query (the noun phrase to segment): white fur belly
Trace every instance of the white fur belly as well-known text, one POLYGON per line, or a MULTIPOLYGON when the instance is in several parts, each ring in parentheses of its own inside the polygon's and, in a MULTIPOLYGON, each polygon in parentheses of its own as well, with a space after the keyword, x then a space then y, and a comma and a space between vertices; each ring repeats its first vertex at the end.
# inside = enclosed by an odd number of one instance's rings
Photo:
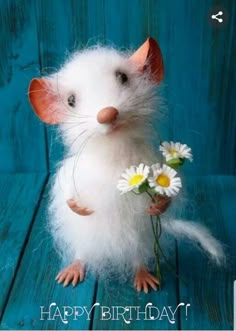
POLYGON ((58 172, 52 192, 52 203, 50 208, 51 220, 51 226, 54 238, 63 254, 71 259, 80 258, 88 265, 92 268, 98 271, 106 265, 112 264, 120 267, 128 264, 133 267, 141 263, 147 263, 153 253, 152 248, 152 234, 149 217, 145 211, 145 209, 150 202, 150 198, 144 194, 137 196, 132 193, 129 193, 121 196, 116 187, 118 179, 126 167, 132 164, 129 159, 121 162, 110 164, 109 160, 86 155, 80 157, 79 162, 74 158, 68 159, 58 172), (95 211, 91 216, 80 216, 71 211, 67 205, 66 200, 71 198, 76 199, 77 203, 95 211))

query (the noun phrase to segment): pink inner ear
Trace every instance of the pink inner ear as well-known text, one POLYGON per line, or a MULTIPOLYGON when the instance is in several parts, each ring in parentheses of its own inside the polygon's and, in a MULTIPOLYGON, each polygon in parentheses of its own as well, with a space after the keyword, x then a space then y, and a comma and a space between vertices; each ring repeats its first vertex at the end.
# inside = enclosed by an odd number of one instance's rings
POLYGON ((140 71, 144 71, 147 69, 151 70, 150 71, 151 78, 154 82, 158 83, 163 79, 164 73, 164 68, 162 56, 160 48, 156 41, 152 38, 148 38, 140 48, 130 57, 130 61, 132 61, 138 67, 140 71))
POLYGON ((56 111, 57 99, 56 95, 52 94, 50 91, 50 82, 44 79, 34 79, 30 82, 29 89, 29 99, 32 106, 34 110, 41 120, 49 124, 57 124, 61 122, 62 122, 62 116, 56 111))

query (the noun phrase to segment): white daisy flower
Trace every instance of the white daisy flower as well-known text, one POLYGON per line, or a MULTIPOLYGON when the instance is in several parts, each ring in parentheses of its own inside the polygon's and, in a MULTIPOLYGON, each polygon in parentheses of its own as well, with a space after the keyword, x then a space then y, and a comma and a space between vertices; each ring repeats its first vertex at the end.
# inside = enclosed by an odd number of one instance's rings
POLYGON ((182 144, 178 142, 175 143, 171 141, 170 143, 168 142, 163 142, 159 148, 163 155, 166 159, 167 162, 173 159, 179 159, 177 158, 184 159, 188 159, 191 161, 193 160, 191 148, 186 145, 187 144, 182 144))
POLYGON ((148 180, 150 187, 160 194, 164 194, 170 197, 171 196, 176 196, 182 186, 181 179, 178 177, 176 177, 177 172, 175 170, 168 166, 164 164, 162 167, 159 163, 152 165, 153 176, 148 178, 148 180))
POLYGON ((150 171, 150 167, 145 165, 141 163, 139 166, 131 166, 130 168, 126 169, 124 173, 122 174, 121 178, 118 182, 117 188, 118 188, 121 193, 122 194, 123 194, 130 191, 138 189, 146 180, 148 176, 150 171))

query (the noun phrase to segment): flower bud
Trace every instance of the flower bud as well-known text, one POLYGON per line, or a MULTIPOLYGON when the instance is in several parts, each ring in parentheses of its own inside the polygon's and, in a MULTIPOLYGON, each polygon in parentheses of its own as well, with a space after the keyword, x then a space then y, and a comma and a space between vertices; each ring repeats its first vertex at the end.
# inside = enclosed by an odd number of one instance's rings
POLYGON ((175 169, 176 169, 183 165, 185 160, 184 158, 175 158, 173 159, 172 159, 166 162, 167 165, 175 169))

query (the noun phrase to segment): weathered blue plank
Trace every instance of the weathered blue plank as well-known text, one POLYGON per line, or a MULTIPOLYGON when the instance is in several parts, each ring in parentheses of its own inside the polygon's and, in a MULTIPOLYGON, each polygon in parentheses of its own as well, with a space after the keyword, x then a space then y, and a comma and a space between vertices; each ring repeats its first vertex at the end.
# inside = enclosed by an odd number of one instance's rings
POLYGON ((189 302, 191 305, 188 310, 187 318, 184 311, 181 316, 181 329, 224 330, 233 329, 233 282, 236 278, 236 245, 235 241, 236 235, 236 228, 235 223, 236 215, 236 211, 234 207, 236 204, 236 177, 211 176, 204 177, 188 178, 188 189, 189 199, 193 200, 193 205, 185 215, 188 219, 205 223, 215 236, 225 244, 228 262, 226 267, 218 268, 212 264, 198 252, 189 246, 180 243, 179 250, 179 271, 181 276, 188 280, 188 284, 187 288, 184 283, 180 283, 180 300, 189 302))
MULTIPOLYGON (((235 137, 236 127, 236 115, 234 98, 236 85, 235 69, 236 47, 235 1, 221 1, 220 5, 229 12, 229 23, 219 28, 215 28, 210 25, 208 17, 209 10, 216 4, 212 0, 194 1, 150 0, 150 34, 158 37, 163 52, 165 68, 165 80, 164 78, 166 103, 168 107, 168 117, 163 123, 169 130, 169 138, 182 141, 192 146, 195 157, 195 164, 187 167, 189 173, 208 174, 235 174, 235 159, 236 141, 235 137), (224 154, 226 147, 228 152, 224 154)), ((163 130, 162 123, 158 126, 163 130)))
POLYGON ((45 180, 46 175, 41 173, 42 174, 0 174, 0 244, 0 294, 0 317, 1 317, 11 284, 16 273, 18 264, 21 258, 31 225, 33 219, 34 213, 40 198, 40 194, 45 180))
POLYGON ((0 166, 0 171, 32 171, 45 171, 47 167, 46 163, 45 134, 43 125, 39 124, 29 104, 27 96, 28 84, 32 77, 37 76, 39 72, 38 55, 38 41, 35 26, 34 3, 23 0, 21 1, 2 1, 0 9, 1 43, 0 74, 0 98, 1 102, 0 113, 0 121, 1 125, 0 132, 0 153, 1 157, 0 166))
MULTIPOLYGON (((58 257, 53 247, 52 242, 47 226, 47 217, 46 212, 48 201, 48 195, 46 190, 32 229, 21 264, 14 283, 2 321, 2 329, 24 329, 28 330, 33 329, 39 330, 82 329, 89 329, 90 321, 85 313, 77 320, 73 320, 73 316, 68 318, 69 323, 63 323, 60 317, 57 316, 53 321, 53 316, 55 312, 55 307, 52 308, 51 321, 48 315, 44 314, 41 321, 41 315, 40 306, 44 306, 43 311, 49 311, 49 307, 51 303, 56 303, 62 313, 64 306, 86 306, 89 311, 92 305, 95 288, 95 281, 89 274, 84 282, 75 288, 70 287, 64 288, 55 281, 55 277, 61 267, 58 257)), ((81 309, 77 310, 81 313, 81 309)), ((69 313, 71 312, 68 307, 69 313)))
POLYGON ((149 13, 148 10, 149 9, 147 1, 139 0, 125 1, 121 0, 117 1, 107 0, 104 3, 104 13, 105 35, 105 40, 108 45, 113 45, 117 48, 123 49, 130 48, 135 48, 140 46, 149 35, 148 26, 149 13))
MULTIPOLYGON (((162 289, 159 291, 151 291, 147 294, 143 293, 139 293, 132 287, 132 278, 129 283, 120 283, 117 281, 99 281, 96 302, 105 307, 104 310, 105 315, 102 316, 102 310, 96 310, 92 327, 96 330, 179 330, 179 317, 176 313, 174 323, 169 322, 172 315, 167 307, 169 306, 174 311, 178 304, 178 294, 177 287, 178 281, 170 270, 168 266, 163 262, 161 267, 163 279, 162 289), (156 307, 149 310, 147 305, 151 303, 153 307, 156 307), (129 307, 129 310, 124 313, 124 309, 125 307, 129 307), (123 317, 116 313, 123 313, 123 317), (153 321, 150 316, 155 316, 153 321)), ((175 241, 170 241, 169 245, 173 244, 173 254, 170 263, 175 266, 175 241)))

